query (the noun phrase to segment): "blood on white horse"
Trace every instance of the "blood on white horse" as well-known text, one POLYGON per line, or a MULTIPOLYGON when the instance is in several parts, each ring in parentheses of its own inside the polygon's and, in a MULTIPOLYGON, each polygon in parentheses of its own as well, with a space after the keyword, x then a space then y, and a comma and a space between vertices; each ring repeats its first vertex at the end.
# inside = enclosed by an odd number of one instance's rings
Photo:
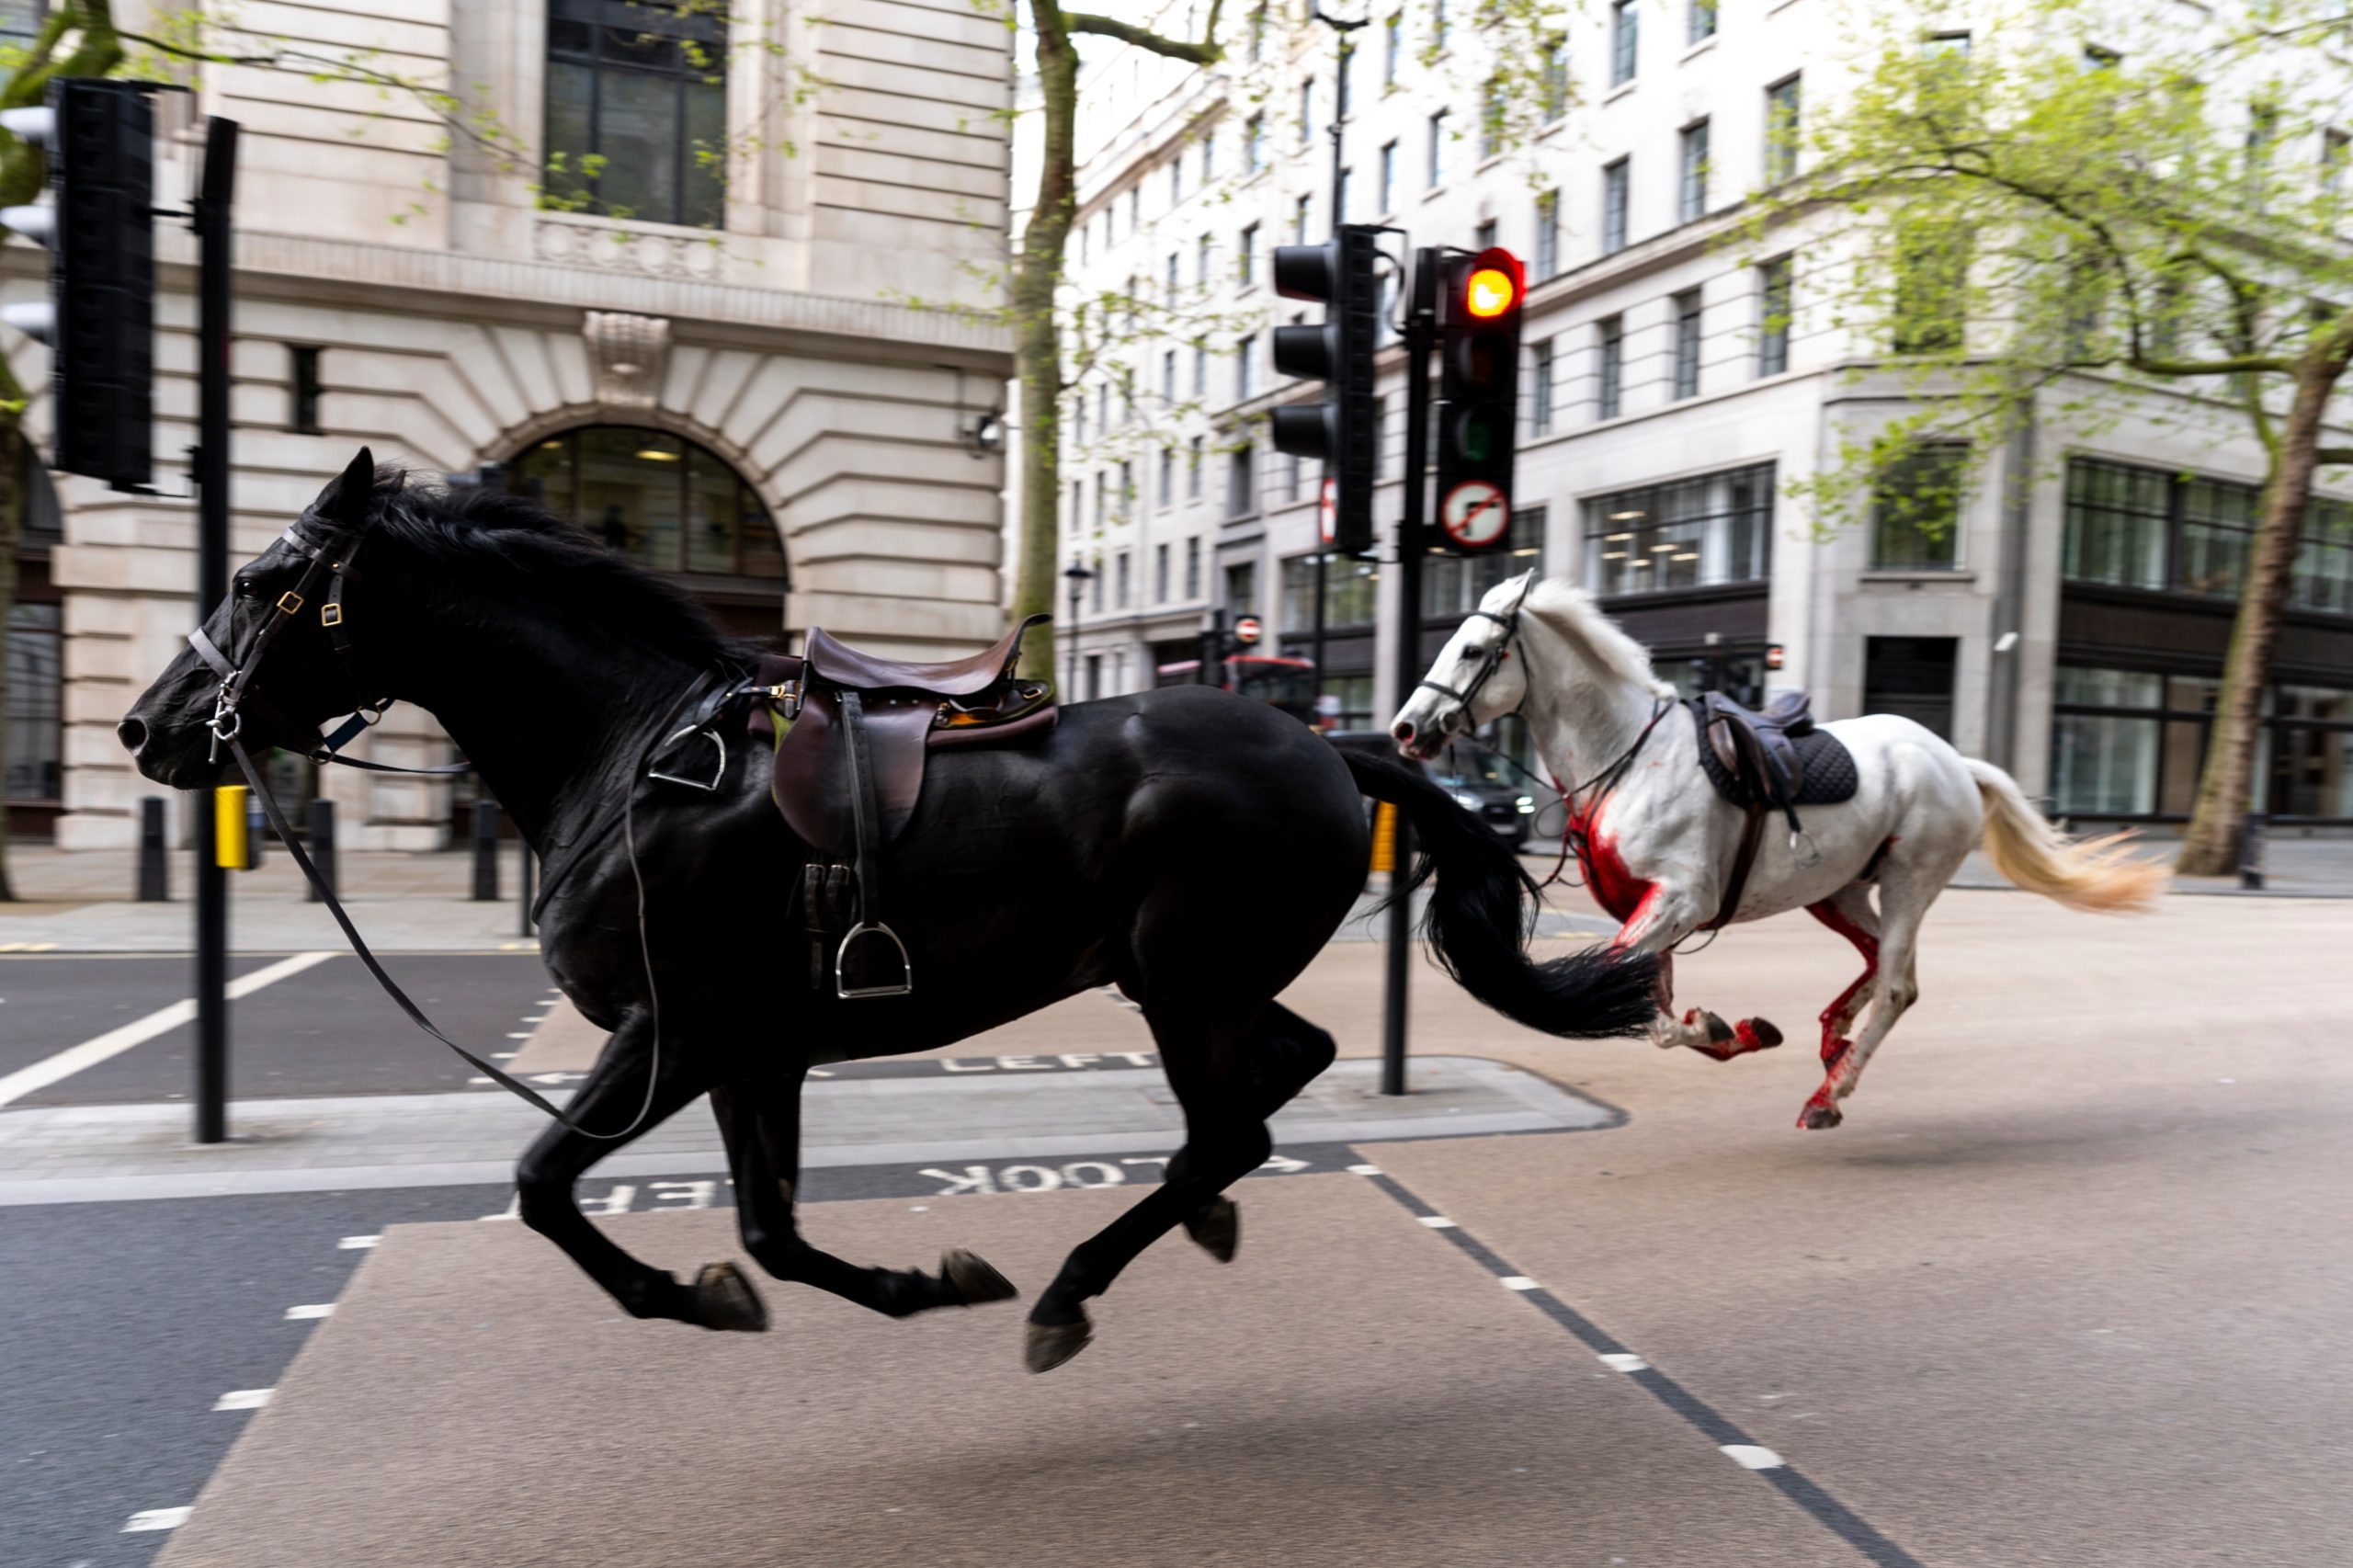
MULTIPOLYGON (((1642 649, 1576 587, 1530 574, 1498 585, 1451 638, 1390 726, 1402 752, 1427 758, 1451 738, 1513 712, 1522 714, 1542 761, 1568 795, 1568 831, 1592 896, 1620 926, 1617 944, 1661 955, 1661 1006, 1651 1033, 1660 1047, 1687 1046, 1721 1061, 1781 1043, 1781 1031, 1761 1017, 1729 1024, 1704 1009, 1672 1012, 1671 949, 1720 915, 1745 817, 1708 786, 1699 765, 1697 731, 1642 649)), ((1912 720, 1883 713, 1822 724, 1853 755, 1859 783, 1847 802, 1801 808, 1807 845, 1768 830, 1727 924, 1745 923, 1802 908, 1857 948, 1865 970, 1820 1016, 1824 1079, 1799 1114, 1801 1129, 1835 1127, 1870 1056, 1918 994, 1915 959, 1922 917, 1972 848, 1982 842, 1996 869, 2022 888, 2093 913, 2147 909, 2164 889, 2167 872, 2126 852, 2122 835, 2072 840, 2038 813, 2006 771, 1970 757, 1912 720)))

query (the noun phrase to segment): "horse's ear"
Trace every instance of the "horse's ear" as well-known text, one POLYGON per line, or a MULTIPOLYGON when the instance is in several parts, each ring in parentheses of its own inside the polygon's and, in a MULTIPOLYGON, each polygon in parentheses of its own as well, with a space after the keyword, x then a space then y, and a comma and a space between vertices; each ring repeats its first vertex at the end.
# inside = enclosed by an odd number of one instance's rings
POLYGON ((375 464, 370 449, 363 445, 335 483, 335 494, 332 514, 336 521, 355 528, 364 527, 369 520, 372 513, 375 484, 375 464))

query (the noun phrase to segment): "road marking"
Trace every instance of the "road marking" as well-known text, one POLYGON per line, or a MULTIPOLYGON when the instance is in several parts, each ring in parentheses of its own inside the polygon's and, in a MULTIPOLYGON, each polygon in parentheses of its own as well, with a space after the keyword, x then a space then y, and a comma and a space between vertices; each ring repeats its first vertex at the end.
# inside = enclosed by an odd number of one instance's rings
MULTIPOLYGON (((197 1006, 193 999, 183 999, 136 1021, 117 1028, 0 1078, 0 1107, 6 1106, 167 1032, 194 1019, 197 1006)), ((307 970, 336 955, 327 950, 296 954, 228 983, 225 994, 231 1001, 244 998, 277 982, 307 970)))
POLYGON ((1475 1265, 1521 1294, 1521 1298, 1574 1337, 1607 1365, 1628 1374, 1663 1406, 1742 1467, 1760 1473, 1760 1478, 1878 1568, 1924 1568, 1915 1557, 1770 1449, 1754 1443, 1745 1432, 1699 1397, 1629 1350, 1608 1331, 1550 1291, 1515 1272, 1505 1259, 1451 1220, 1436 1213, 1423 1199, 1393 1176, 1383 1175, 1370 1179, 1423 1225, 1438 1232, 1475 1265))
POLYGON ((1371 1176, 1382 1175, 1381 1168, 1375 1165, 1359 1164, 1347 1167, 1348 1173, 1365 1176, 1371 1176))
POLYGON ((220 1396, 211 1408, 216 1412, 258 1409, 270 1403, 274 1389, 264 1388, 231 1391, 220 1396))
POLYGON ((55 941, 32 943, 17 941, 0 944, 0 954, 13 954, 17 953, 32 954, 51 952, 59 946, 55 941))
POLYGON ((120 1533, 165 1530, 175 1528, 186 1521, 192 1512, 192 1506, 138 1511, 131 1515, 120 1533))
POLYGON ((377 1245, 381 1238, 381 1234, 369 1234, 342 1237, 337 1244, 339 1250, 360 1250, 372 1248, 377 1245))
POLYGON ((324 1319, 333 1314, 335 1306, 331 1302, 291 1306, 285 1310, 283 1316, 285 1321, 324 1319))
POLYGON ((1785 1462, 1779 1455, 1770 1449, 1756 1445, 1742 1444, 1719 1445, 1721 1451, 1745 1468, 1754 1471, 1764 1471, 1783 1468, 1785 1462))

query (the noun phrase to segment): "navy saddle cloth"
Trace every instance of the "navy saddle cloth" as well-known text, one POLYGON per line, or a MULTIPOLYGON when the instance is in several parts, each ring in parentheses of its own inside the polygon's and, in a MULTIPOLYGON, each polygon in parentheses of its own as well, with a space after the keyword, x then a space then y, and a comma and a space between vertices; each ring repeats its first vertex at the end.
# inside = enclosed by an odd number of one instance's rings
POLYGON ((1768 804, 1799 806, 1841 803, 1852 798, 1859 785, 1859 773, 1851 753, 1835 735, 1814 727, 1807 710, 1808 697, 1801 691, 1779 699, 1762 712, 1753 712, 1713 692, 1687 701, 1695 720, 1700 765, 1711 785, 1725 801, 1745 807, 1760 800, 1760 791, 1730 767, 1710 735, 1711 724, 1721 722, 1742 725, 1756 733, 1767 753, 1779 757, 1784 768, 1793 765, 1799 788, 1786 801, 1775 798, 1779 791, 1762 791, 1768 804))

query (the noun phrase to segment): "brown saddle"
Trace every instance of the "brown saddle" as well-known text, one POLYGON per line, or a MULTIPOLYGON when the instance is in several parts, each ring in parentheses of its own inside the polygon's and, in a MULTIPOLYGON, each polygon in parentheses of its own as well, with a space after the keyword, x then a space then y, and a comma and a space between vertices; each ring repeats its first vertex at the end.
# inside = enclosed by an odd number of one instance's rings
POLYGON ((904 994, 913 987, 904 945, 882 920, 875 857, 903 832, 920 799, 927 757, 932 748, 1017 742, 1042 733, 1059 718, 1051 682, 1023 680, 1016 675, 1022 640, 1038 616, 1026 619, 992 648, 965 659, 932 662, 892 660, 856 649, 813 627, 801 656, 772 655, 761 662, 758 679, 770 692, 769 714, 755 714, 754 725, 777 733, 772 794, 788 825, 813 850, 801 890, 813 942, 813 983, 820 985, 830 968, 838 995, 847 998, 904 994), (856 946, 869 943, 896 950, 895 978, 852 981, 849 971, 856 946))

